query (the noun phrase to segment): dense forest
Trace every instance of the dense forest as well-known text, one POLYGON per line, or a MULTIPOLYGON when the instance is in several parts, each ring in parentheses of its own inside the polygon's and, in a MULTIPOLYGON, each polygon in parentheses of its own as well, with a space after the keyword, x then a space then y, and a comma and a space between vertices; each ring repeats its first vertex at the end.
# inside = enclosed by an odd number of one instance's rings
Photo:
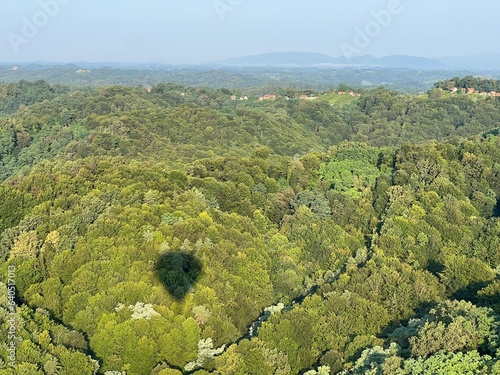
POLYGON ((448 92, 437 87, 420 96, 386 89, 358 90, 343 86, 322 91, 304 90, 285 86, 235 89, 186 86, 163 82, 150 87, 78 87, 35 80, 0 85, 0 324, 0 375, 143 375, 430 374, 500 374, 500 98, 448 92), (272 91, 272 100, 258 100, 272 91))
MULTIPOLYGON (((157 64, 138 64, 134 65, 114 64, 62 64, 34 63, 17 65, 0 63, 0 83, 15 83, 21 80, 35 81, 41 79, 52 84, 70 84, 74 86, 86 87, 90 86, 99 87, 115 85, 138 86, 150 86, 165 82, 172 82, 188 86, 237 89, 241 88, 258 90, 266 86, 273 90, 279 87, 294 87, 298 89, 311 89, 324 90, 342 84, 347 84, 355 87, 372 89, 382 85, 406 92, 424 92, 432 88, 435 82, 443 80, 451 75, 466 76, 471 71, 446 69, 436 70, 424 70, 420 69, 368 67, 364 66, 354 67, 339 66, 306 68, 292 67, 245 67, 214 65, 189 65, 181 66, 157 64)), ((500 79, 500 74, 494 71, 484 72, 489 78, 500 79)))
POLYGON ((487 93, 500 91, 500 81, 494 79, 490 79, 482 77, 476 77, 468 75, 468 76, 462 78, 458 77, 449 80, 441 81, 437 82, 434 86, 437 88, 445 89, 449 90, 454 88, 459 89, 474 89, 478 91, 487 93))

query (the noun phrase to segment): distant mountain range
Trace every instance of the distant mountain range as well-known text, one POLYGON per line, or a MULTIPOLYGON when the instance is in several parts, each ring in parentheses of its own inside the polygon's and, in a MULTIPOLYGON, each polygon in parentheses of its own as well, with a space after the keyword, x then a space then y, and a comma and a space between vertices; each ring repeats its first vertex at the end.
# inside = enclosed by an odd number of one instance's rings
POLYGON ((343 57, 333 57, 325 54, 305 52, 277 52, 234 58, 218 62, 218 64, 225 66, 277 66, 300 67, 320 67, 333 66, 344 67, 348 66, 363 67, 400 68, 432 70, 450 68, 457 69, 488 70, 500 70, 500 55, 482 55, 463 57, 445 57, 434 59, 404 55, 392 55, 379 58, 369 55, 356 56, 351 58, 343 57))
POLYGON ((173 64, 153 62, 149 63, 107 62, 75 62, 71 63, 43 62, 44 61, 19 63, 9 62, 0 62, 0 67, 10 67, 17 65, 30 68, 30 70, 45 69, 49 67, 65 67, 71 69, 95 69, 100 68, 150 70, 156 70, 186 68, 200 69, 216 67, 252 68, 269 67, 306 68, 380 68, 389 69, 393 68, 427 70, 465 70, 478 73, 490 71, 500 72, 500 54, 483 54, 467 56, 448 56, 433 58, 420 57, 405 55, 392 55, 378 58, 370 55, 365 55, 348 58, 343 56, 337 57, 319 53, 309 52, 276 52, 233 58, 220 61, 192 64, 173 64))

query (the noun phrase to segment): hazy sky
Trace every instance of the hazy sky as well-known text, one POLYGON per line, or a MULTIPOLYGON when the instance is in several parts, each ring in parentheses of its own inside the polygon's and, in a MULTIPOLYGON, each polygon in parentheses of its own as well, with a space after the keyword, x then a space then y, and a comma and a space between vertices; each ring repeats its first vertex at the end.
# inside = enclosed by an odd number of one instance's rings
POLYGON ((0 61, 18 62, 29 61, 52 61, 63 62, 86 61, 93 62, 100 61, 190 63, 215 61, 227 58, 261 53, 283 51, 299 51, 318 52, 334 56, 340 56, 347 53, 380 55, 405 54, 430 57, 487 53, 500 53, 497 30, 500 0, 459 1, 455 0, 315 0, 306 1, 286 0, 61 0, 2 0, 0 7, 0 61))

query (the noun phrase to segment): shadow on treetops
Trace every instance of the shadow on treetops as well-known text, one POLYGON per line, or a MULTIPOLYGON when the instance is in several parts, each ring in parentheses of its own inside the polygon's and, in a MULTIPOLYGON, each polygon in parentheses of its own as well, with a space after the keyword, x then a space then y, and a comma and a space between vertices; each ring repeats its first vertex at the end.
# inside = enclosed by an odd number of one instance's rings
POLYGON ((177 300, 183 300, 186 295, 198 280, 202 272, 202 266, 199 260, 189 253, 174 251, 161 255, 156 264, 155 270, 158 278, 173 298, 177 300))

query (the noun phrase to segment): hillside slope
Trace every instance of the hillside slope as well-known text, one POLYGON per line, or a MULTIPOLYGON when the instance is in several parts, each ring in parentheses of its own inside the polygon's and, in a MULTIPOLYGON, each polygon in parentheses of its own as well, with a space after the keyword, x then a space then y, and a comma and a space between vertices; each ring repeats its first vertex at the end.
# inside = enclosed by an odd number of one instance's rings
POLYGON ((411 374, 438 368, 442 373, 498 372, 500 317, 498 269, 500 262, 500 136, 491 129, 498 125, 498 99, 432 92, 421 98, 383 90, 368 92, 336 104, 320 92, 314 101, 299 100, 292 91, 289 99, 232 101, 232 92, 160 84, 152 89, 113 87, 89 91, 56 90, 50 98, 32 102, 26 93, 18 97, 17 112, 5 105, 1 125, 0 272, 11 280, 0 284, 1 342, 7 343, 10 326, 15 328, 15 364, 11 369, 6 349, 1 354, 0 374, 105 374, 114 371, 129 374, 234 374, 365 373, 369 371, 411 374), (10 323, 8 291, 13 289, 14 323, 10 323))

